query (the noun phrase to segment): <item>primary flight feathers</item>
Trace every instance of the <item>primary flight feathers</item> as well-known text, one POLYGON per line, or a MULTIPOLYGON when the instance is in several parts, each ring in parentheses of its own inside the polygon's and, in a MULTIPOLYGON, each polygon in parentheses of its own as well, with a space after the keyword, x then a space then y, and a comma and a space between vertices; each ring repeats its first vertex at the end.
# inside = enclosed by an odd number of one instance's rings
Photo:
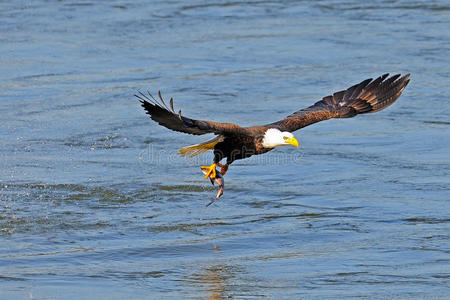
POLYGON ((392 104, 401 94, 403 90, 409 82, 409 73, 402 77, 398 74, 391 77, 387 78, 389 74, 385 74, 374 80, 368 79, 345 90, 337 92, 332 95, 324 97, 322 100, 307 108, 299 110, 282 120, 268 125, 267 126, 280 128, 280 130, 292 132, 314 123, 332 118, 348 118, 360 114, 374 112, 381 110, 392 104))
POLYGON ((140 99, 142 105, 153 120, 157 122, 161 125, 172 130, 196 135, 200 135, 208 133, 214 133, 219 134, 234 130, 244 129, 237 125, 230 123, 220 123, 204 120, 196 120, 182 116, 180 110, 177 114, 173 107, 173 99, 171 98, 169 102, 170 106, 169 110, 159 91, 158 93, 159 101, 148 92, 148 96, 142 93, 134 96, 140 99))

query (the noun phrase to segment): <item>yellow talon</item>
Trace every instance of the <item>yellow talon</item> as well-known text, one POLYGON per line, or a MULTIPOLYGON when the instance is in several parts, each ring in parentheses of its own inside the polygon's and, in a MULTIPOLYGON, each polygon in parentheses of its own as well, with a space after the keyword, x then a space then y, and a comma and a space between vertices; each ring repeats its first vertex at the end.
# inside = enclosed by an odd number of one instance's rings
POLYGON ((206 171, 204 179, 207 179, 208 177, 213 178, 217 177, 216 176, 216 165, 214 162, 212 165, 208 166, 203 166, 201 167, 202 171, 206 171), (212 176, 212 177, 210 176, 211 174, 212 176))

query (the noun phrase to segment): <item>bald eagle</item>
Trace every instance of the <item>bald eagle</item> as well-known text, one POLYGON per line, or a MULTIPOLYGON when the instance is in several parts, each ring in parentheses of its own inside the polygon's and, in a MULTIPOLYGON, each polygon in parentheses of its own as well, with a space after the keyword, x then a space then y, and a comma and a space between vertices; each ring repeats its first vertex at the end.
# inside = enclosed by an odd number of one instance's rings
POLYGON ((148 96, 142 93, 136 96, 152 119, 168 129, 194 135, 201 135, 209 133, 215 134, 214 138, 199 144, 179 148, 179 155, 192 157, 213 149, 214 156, 213 163, 209 166, 202 166, 206 178, 215 179, 217 173, 216 166, 221 168, 219 176, 224 175, 233 161, 268 152, 278 146, 292 145, 298 148, 299 143, 292 133, 304 127, 320 121, 336 118, 349 118, 361 114, 379 111, 392 104, 400 95, 409 82, 409 74, 403 76, 399 74, 389 77, 389 74, 385 74, 373 80, 369 78, 347 89, 325 97, 311 106, 297 111, 281 120, 270 124, 248 127, 244 127, 231 123, 221 123, 205 120, 197 120, 183 116, 180 111, 176 113, 173 106, 173 98, 169 100, 170 109, 158 91, 159 101, 148 92, 148 96), (226 164, 219 163, 226 158, 226 164))

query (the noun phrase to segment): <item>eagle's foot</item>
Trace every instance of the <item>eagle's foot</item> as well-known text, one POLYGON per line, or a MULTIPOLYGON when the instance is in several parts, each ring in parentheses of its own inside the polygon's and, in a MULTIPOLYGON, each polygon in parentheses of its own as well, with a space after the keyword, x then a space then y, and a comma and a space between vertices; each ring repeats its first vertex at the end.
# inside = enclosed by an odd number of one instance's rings
POLYGON ((205 175, 204 179, 207 179, 209 177, 211 179, 217 178, 216 177, 216 163, 214 163, 209 166, 201 166, 202 171, 205 175))
POLYGON ((220 173, 223 175, 225 175, 228 169, 229 165, 228 163, 223 165, 219 163, 216 164, 220 167, 221 167, 220 173))

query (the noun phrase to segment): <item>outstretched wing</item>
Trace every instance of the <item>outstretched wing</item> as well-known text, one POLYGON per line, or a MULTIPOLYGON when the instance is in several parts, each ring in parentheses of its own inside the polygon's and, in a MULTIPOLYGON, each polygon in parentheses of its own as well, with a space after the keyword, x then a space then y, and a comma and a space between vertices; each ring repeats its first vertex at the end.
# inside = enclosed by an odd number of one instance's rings
POLYGON ((140 100, 141 104, 152 119, 168 129, 195 135, 201 135, 211 133, 226 135, 237 133, 245 133, 245 129, 235 124, 229 123, 219 123, 203 120, 195 120, 181 115, 181 110, 176 114, 173 105, 173 99, 171 98, 169 102, 170 109, 166 104, 161 95, 160 90, 158 94, 160 102, 149 93, 148 96, 139 92, 139 95, 134 95, 140 100))
POLYGON ((385 74, 374 80, 368 79, 345 90, 337 92, 332 95, 325 97, 308 108, 302 109, 277 122, 266 125, 265 126, 279 129, 283 131, 287 131, 292 132, 309 125, 317 122, 333 118, 349 118, 359 114, 374 112, 381 110, 392 104, 399 97, 406 86, 409 82, 409 73, 402 77, 398 74, 388 78, 389 74, 385 74))

